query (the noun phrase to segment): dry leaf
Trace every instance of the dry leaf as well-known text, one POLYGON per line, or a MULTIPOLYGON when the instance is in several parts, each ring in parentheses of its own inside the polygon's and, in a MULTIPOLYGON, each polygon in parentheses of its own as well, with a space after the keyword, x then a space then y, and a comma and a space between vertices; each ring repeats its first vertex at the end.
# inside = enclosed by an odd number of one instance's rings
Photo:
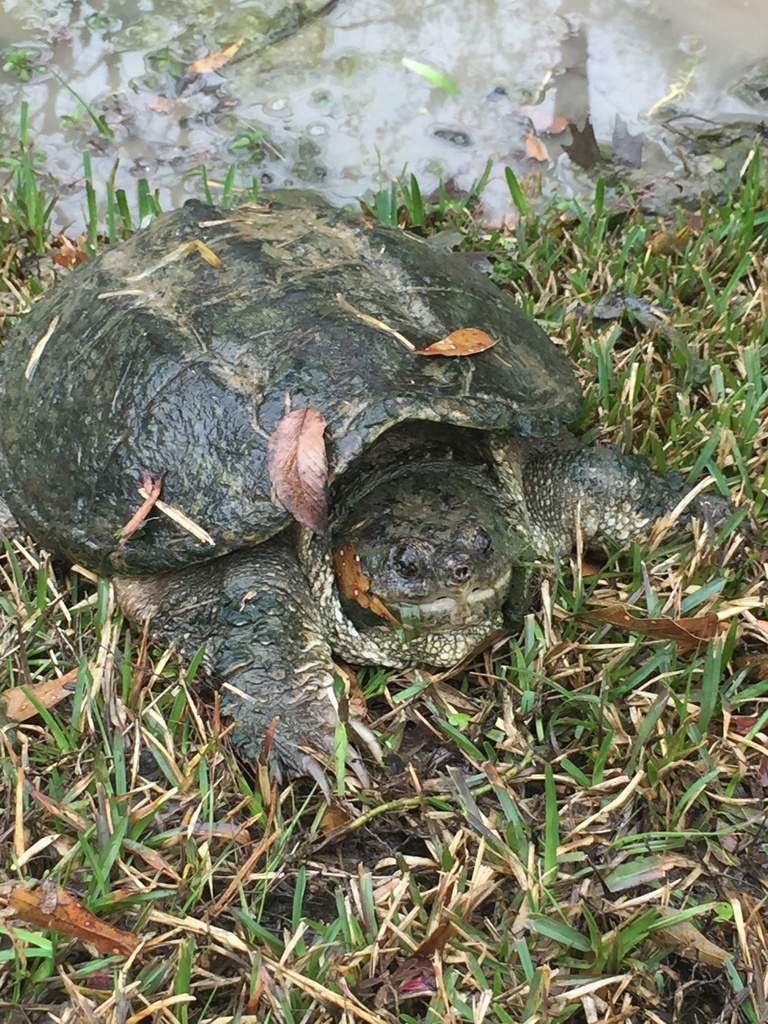
POLYGON ((321 413, 308 405, 285 414, 278 423, 268 442, 268 471, 279 500, 297 521, 319 534, 326 530, 328 523, 327 488, 328 470, 324 438, 326 422, 321 413))
POLYGON ((728 952, 712 942, 690 921, 682 921, 654 929, 653 937, 665 945, 669 944, 675 948, 675 952, 683 958, 717 967, 722 967, 728 952))
POLYGON ((9 903, 19 917, 30 923, 90 942, 105 956, 117 953, 129 956, 139 944, 138 936, 117 928, 103 921, 88 910, 81 901, 48 878, 33 890, 18 885, 11 893, 9 903))
POLYGON ((355 601, 365 608, 397 625, 401 625, 378 597, 371 592, 371 581, 362 568, 357 550, 354 545, 348 544, 336 550, 333 556, 333 564, 338 583, 344 596, 355 601))
POLYGON ((494 339, 481 329, 475 328, 464 328, 452 332, 445 337, 431 344, 426 349, 416 350, 412 354, 419 356, 444 356, 455 357, 476 354, 491 348, 498 343, 498 339, 494 339))
POLYGON ((348 810, 338 804, 331 804, 326 806, 321 818, 319 827, 323 835, 329 835, 349 824, 352 819, 352 817, 348 810))
POLYGON ((226 64, 238 51, 242 46, 245 41, 245 37, 240 37, 239 39, 220 51, 216 51, 189 64, 186 69, 188 72, 199 73, 206 73, 214 71, 226 64))
POLYGON ((356 673, 351 666, 339 658, 335 658, 334 662, 337 673, 344 682, 346 698, 350 714, 356 718, 365 718, 367 711, 367 705, 362 687, 356 673))
POLYGON ((85 235, 78 235, 73 241, 61 233, 53 241, 52 258, 56 264, 70 270, 73 265, 82 263, 89 259, 84 247, 85 235))
POLYGON ((50 709, 66 697, 71 696, 78 672, 75 668, 61 677, 51 679, 45 682, 28 686, 17 686, 5 691, 0 698, 0 707, 4 705, 4 717, 19 722, 25 721, 39 713, 35 704, 30 698, 31 694, 40 705, 50 709))
POLYGON ((699 617, 681 618, 662 617, 651 619, 644 619, 631 615, 624 605, 616 604, 602 608, 591 610, 578 617, 594 621, 603 622, 631 630, 649 638, 676 641, 682 649, 691 650, 719 635, 722 628, 716 613, 712 612, 699 617))
POLYGON ((524 136, 526 155, 531 158, 543 163, 547 162, 549 158, 548 152, 543 143, 530 132, 526 132, 524 136))
POLYGON ((444 921, 433 930, 412 954, 412 958, 420 957, 431 957, 434 952, 443 950, 449 940, 455 932, 455 925, 450 921, 444 921))
POLYGON ((159 499, 162 491, 162 484, 164 473, 154 480, 145 470, 142 474, 142 487, 147 496, 138 510, 122 528, 117 548, 123 548, 127 542, 142 524, 159 499))

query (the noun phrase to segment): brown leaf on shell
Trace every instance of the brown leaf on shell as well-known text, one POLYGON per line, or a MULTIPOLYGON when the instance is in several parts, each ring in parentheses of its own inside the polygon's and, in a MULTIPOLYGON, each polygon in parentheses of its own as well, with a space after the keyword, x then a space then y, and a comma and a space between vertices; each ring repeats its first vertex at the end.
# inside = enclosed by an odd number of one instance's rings
POLYGON ((187 66, 186 71, 196 73, 208 73, 214 71, 223 66, 235 55, 242 46, 245 41, 245 36, 240 38, 221 50, 216 51, 196 60, 187 66))
POLYGON ((334 551, 333 560, 334 571, 341 590, 344 596, 355 601, 363 607, 399 626, 402 625, 371 590, 371 581, 362 568, 356 547, 350 543, 334 551))
POLYGON ((62 676, 34 685, 13 687, 5 691, 0 698, 0 721, 5 717, 17 722, 25 721, 38 714, 38 708, 30 698, 34 697, 36 702, 49 709, 53 707, 73 692, 78 670, 74 669, 62 676))
POLYGON ((32 890, 19 885, 11 892, 9 903, 19 917, 28 922, 44 928, 52 928, 59 932, 92 943, 103 956, 117 953, 128 956, 137 948, 139 941, 137 936, 116 927, 100 919, 85 907, 81 901, 48 878, 32 890))
POLYGON ((716 613, 712 612, 702 616, 673 618, 667 617, 644 619, 632 615, 624 605, 616 604, 586 612, 580 618, 606 623, 630 630, 648 638, 676 641, 682 649, 692 650, 718 636, 728 625, 720 623, 716 613))
POLYGON ((270 478, 280 501, 296 520, 318 534, 323 533, 328 525, 327 485, 328 479, 328 468, 324 438, 326 422, 321 412, 308 406, 293 410, 282 417, 269 439, 267 463, 270 478))
POLYGON ((427 348, 414 350, 413 355, 420 356, 441 356, 456 357, 476 354, 491 348, 498 343, 498 339, 494 339, 483 330, 476 328, 463 328, 452 332, 445 337, 431 344, 427 348))

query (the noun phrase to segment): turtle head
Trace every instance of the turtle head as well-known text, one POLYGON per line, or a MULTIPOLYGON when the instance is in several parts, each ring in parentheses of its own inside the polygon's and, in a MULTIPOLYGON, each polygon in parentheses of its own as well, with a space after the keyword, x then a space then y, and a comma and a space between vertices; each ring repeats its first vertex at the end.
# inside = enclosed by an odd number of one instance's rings
POLYGON ((414 626, 420 633, 458 630, 497 621, 509 590, 512 569, 519 546, 508 520, 498 486, 494 484, 487 469, 445 461, 438 465, 409 464, 370 489, 338 528, 334 548, 347 553, 347 569, 337 573, 348 611, 354 595, 359 603, 375 612, 380 601, 396 621, 414 626), (355 558, 355 566, 349 566, 349 558, 355 558))

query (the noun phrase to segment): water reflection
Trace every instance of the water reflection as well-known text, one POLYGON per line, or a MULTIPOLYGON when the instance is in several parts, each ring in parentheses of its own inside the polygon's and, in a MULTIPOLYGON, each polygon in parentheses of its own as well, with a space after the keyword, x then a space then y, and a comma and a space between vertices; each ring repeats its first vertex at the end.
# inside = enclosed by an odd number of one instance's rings
POLYGON ((445 0, 416 4, 402 0, 341 0, 330 10, 319 0, 307 3, 182 0, 105 0, 99 5, 63 5, 57 0, 4 0, 0 38, 4 52, 18 55, 15 66, 1 76, 0 93, 6 128, 12 130, 22 97, 32 106, 31 129, 64 191, 59 218, 77 223, 81 218, 83 178, 81 150, 90 149, 97 183, 106 179, 118 159, 117 184, 134 193, 134 179, 147 175, 170 207, 201 187, 185 176, 205 162, 219 176, 234 159, 242 165, 242 177, 276 185, 312 185, 336 201, 346 201, 385 183, 408 167, 429 190, 441 176, 468 187, 492 157, 495 166, 487 197, 489 218, 497 219, 511 211, 502 170, 509 163, 521 174, 540 174, 545 192, 590 191, 589 177, 562 148, 568 137, 553 130, 564 117, 582 126, 588 113, 599 143, 610 146, 619 116, 628 134, 644 136, 643 160, 649 174, 675 171, 677 138, 664 125, 676 111, 711 119, 766 116, 768 99, 768 8, 763 0, 625 0, 445 0), (202 75, 184 74, 189 62, 243 37, 241 52, 219 70, 202 75), (453 96, 404 67, 403 56, 425 61, 457 82, 461 91, 453 96), (84 104, 108 121, 114 138, 100 138, 84 104), (19 51, 30 50, 26 69, 19 51))

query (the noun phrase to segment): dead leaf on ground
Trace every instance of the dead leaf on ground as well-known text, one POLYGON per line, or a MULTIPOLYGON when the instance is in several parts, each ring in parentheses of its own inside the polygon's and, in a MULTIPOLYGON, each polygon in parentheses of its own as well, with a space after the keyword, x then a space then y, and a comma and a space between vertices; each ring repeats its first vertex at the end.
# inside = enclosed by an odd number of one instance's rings
POLYGON ((431 957, 434 952, 443 950, 455 931, 455 925, 450 921, 445 921, 437 926, 417 948, 409 959, 415 958, 420 956, 425 957, 431 957))
POLYGON ((353 818, 347 809, 338 804, 328 804, 325 808, 320 821, 320 830, 325 836, 330 835, 348 824, 353 818))
POLYGON ((143 523, 157 502, 162 492, 163 473, 154 480, 148 472, 144 471, 141 478, 143 488, 147 495, 143 503, 137 511, 123 527, 118 542, 118 548, 123 548, 127 542, 143 523))
POLYGON ((431 344, 427 348, 414 350, 413 354, 419 356, 441 356, 456 357, 476 354, 491 348, 498 343, 498 339, 494 339, 483 330, 476 328, 464 328, 452 332, 445 337, 431 344))
POLYGON ((20 886, 11 891, 9 903, 19 917, 26 921, 44 928, 51 928, 61 933, 92 943, 102 955, 120 954, 128 956, 137 948, 139 941, 137 936, 104 922, 85 907, 81 901, 51 880, 47 879, 33 890, 20 886))
POLYGON ((216 51, 196 60, 187 66, 186 71, 194 73, 208 73, 214 71, 223 66, 235 55, 242 46, 245 41, 245 36, 240 38, 221 50, 216 51))
POLYGON ((346 698, 350 714, 356 718, 364 718, 367 714, 367 704, 362 687, 356 673, 350 665, 338 658, 333 658, 337 674, 344 681, 346 698))
POLYGON ((60 234, 53 239, 53 244, 52 258, 56 264, 66 269, 70 269, 75 265, 87 261, 88 255, 84 247, 85 236, 81 234, 73 240, 64 235, 60 234))
POLYGON ((531 132, 526 132, 524 136, 526 155, 530 158, 542 163, 546 163, 550 157, 544 144, 531 132))
POLYGON ((722 967, 729 952, 710 941, 691 921, 680 921, 653 930, 653 938, 665 945, 672 945, 679 956, 691 961, 698 962, 717 967, 722 967))
POLYGON ((633 616, 623 604, 615 604, 602 608, 591 610, 579 616, 579 619, 601 622, 628 629, 643 636, 655 639, 676 641, 682 649, 692 650, 714 638, 720 634, 727 623, 721 624, 716 613, 712 612, 702 616, 677 618, 665 617, 646 619, 633 616))
POLYGON ((73 692, 78 670, 74 669, 62 676, 37 684, 26 686, 17 686, 5 691, 0 698, 0 708, 4 708, 0 715, 0 721, 5 718, 18 722, 26 721, 39 713, 37 707, 31 698, 49 710, 73 692))
POLYGON ((280 501, 296 520, 318 534, 326 530, 328 523, 327 487, 328 479, 328 468, 324 438, 326 422, 321 412, 308 406, 293 410, 282 417, 269 439, 267 463, 270 478, 280 501))
POLYGON ((352 544, 346 544, 334 552, 333 559, 334 570, 341 590, 344 596, 355 601, 363 607, 399 626, 399 622, 376 595, 371 592, 371 581, 362 568, 356 547, 352 544))

